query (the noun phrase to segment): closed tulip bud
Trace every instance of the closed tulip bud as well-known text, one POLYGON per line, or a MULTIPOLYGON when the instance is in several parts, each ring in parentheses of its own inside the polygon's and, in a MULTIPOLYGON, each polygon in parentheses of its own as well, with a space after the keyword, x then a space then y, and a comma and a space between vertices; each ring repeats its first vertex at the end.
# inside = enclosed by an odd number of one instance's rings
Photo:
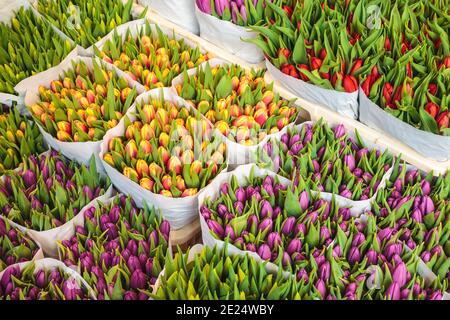
POLYGON ((222 239, 224 236, 224 230, 222 226, 216 221, 212 220, 208 220, 207 223, 209 229, 220 239, 222 239))
POLYGON ((365 237, 363 233, 359 232, 353 237, 352 244, 352 246, 357 247, 365 241, 365 237))
POLYGON ((402 253, 403 249, 403 248, 402 244, 396 243, 389 243, 385 248, 383 252, 384 252, 385 257, 389 260, 391 260, 394 255, 399 255, 402 253))
POLYGON ((132 274, 130 278, 130 287, 133 289, 143 289, 146 287, 147 279, 146 275, 140 270, 135 270, 132 274))
POLYGON ((162 169, 160 166, 153 162, 149 164, 149 174, 153 177, 159 177, 161 174, 163 170, 162 169))
POLYGON ((153 191, 154 182, 151 179, 147 178, 142 178, 139 183, 141 187, 147 190, 152 191, 153 191))
POLYGON ((355 159, 352 154, 349 154, 344 156, 344 163, 348 168, 350 172, 353 172, 355 168, 355 159))
POLYGON ((320 239, 323 241, 325 241, 331 237, 331 234, 328 228, 329 227, 323 226, 320 229, 320 239))
POLYGON ((325 282, 327 282, 330 277, 331 271, 331 266, 329 262, 327 261, 325 261, 325 262, 321 264, 318 270, 318 274, 319 278, 325 282))
POLYGON ((295 217, 288 217, 283 224, 281 231, 283 234, 287 236, 291 234, 294 230, 294 228, 296 221, 295 217))
POLYGON ((129 167, 125 167, 123 170, 123 175, 127 177, 129 179, 133 181, 137 182, 139 181, 138 177, 138 173, 133 168, 129 167))
POLYGON ((401 286, 395 281, 391 283, 386 291, 385 295, 387 299, 392 300, 399 300, 401 296, 400 290, 401 288, 401 286))
POLYGON ((315 285, 315 286, 319 293, 323 300, 326 296, 327 292, 325 283, 322 279, 318 279, 315 285))
POLYGON ((263 260, 269 260, 271 257, 271 252, 269 246, 266 244, 262 244, 258 249, 258 254, 261 258, 263 260))
POLYGON ((23 175, 23 181, 26 188, 29 188, 35 185, 37 180, 36 179, 36 175, 33 171, 28 169, 28 170, 25 171, 23 175))
POLYGON ((300 239, 294 238, 289 243, 288 247, 286 248, 286 252, 291 255, 292 255, 296 252, 300 253, 301 251, 301 247, 302 245, 300 239))
POLYGON ((62 289, 64 296, 66 300, 75 300, 83 295, 82 291, 75 279, 69 278, 63 282, 62 289))
POLYGON ((358 263, 360 260, 360 253, 358 248, 356 247, 351 247, 348 255, 348 259, 349 263, 353 265, 354 264, 358 263))
POLYGON ((125 147, 125 151, 129 157, 133 159, 137 157, 138 150, 136 144, 135 140, 129 140, 125 147))
POLYGON ((181 174, 182 168, 182 164, 179 158, 175 156, 172 156, 168 161, 167 163, 167 167, 170 172, 175 172, 177 175, 181 174))
POLYGON ((272 219, 268 218, 265 218, 265 219, 261 221, 258 227, 258 230, 262 232, 265 231, 270 232, 272 231, 273 223, 272 219))
POLYGON ((307 191, 306 192, 305 190, 301 192, 299 199, 300 206, 303 211, 305 211, 309 206, 309 197, 307 191))
POLYGON ((46 284, 46 278, 45 271, 43 270, 38 270, 35 275, 35 281, 36 285, 40 288, 45 288, 46 284))
POLYGON ((134 256, 130 256, 127 262, 127 265, 129 269, 132 273, 137 270, 142 270, 141 264, 138 257, 134 256))
POLYGON ((280 234, 276 232, 272 232, 268 235, 267 242, 268 246, 272 249, 275 247, 276 248, 282 244, 282 240, 280 234))
POLYGON ((146 176, 150 173, 149 172, 148 166, 145 160, 139 159, 136 163, 136 171, 140 178, 141 177, 146 176))

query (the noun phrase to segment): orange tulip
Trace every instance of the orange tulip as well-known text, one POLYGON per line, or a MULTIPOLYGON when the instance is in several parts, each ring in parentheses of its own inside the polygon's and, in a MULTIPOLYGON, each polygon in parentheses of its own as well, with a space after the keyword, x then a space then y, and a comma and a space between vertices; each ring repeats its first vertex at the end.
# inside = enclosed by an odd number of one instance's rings
POLYGON ((125 147, 125 151, 128 156, 133 159, 136 158, 138 152, 135 140, 129 140, 126 145, 125 147))
POLYGON ((149 164, 149 172, 150 176, 155 177, 159 177, 161 174, 163 170, 162 169, 159 165, 153 162, 149 164))
POLYGON ((169 160, 167 162, 167 166, 169 171, 173 172, 173 171, 177 173, 175 174, 181 174, 182 168, 182 164, 179 158, 175 156, 171 156, 169 160))
POLYGON ((58 122, 57 123, 57 127, 59 131, 63 131, 69 134, 69 136, 72 132, 71 125, 69 122, 65 121, 60 121, 58 122))
POLYGON ((196 188, 187 188, 189 189, 185 189, 182 193, 181 197, 185 197, 192 196, 196 195, 198 193, 198 189, 196 188))
POLYGON ((268 117, 267 111, 264 109, 260 109, 255 112, 254 117, 255 121, 261 126, 267 121, 268 117))
POLYGON ((155 135, 154 129, 148 124, 144 124, 141 129, 141 138, 145 140, 151 140, 155 135))
POLYGON ((219 121, 214 124, 219 131, 219 132, 225 136, 228 136, 230 129, 228 123, 222 120, 219 121))
POLYGON ((158 154, 161 158, 164 164, 166 164, 170 157, 170 153, 169 152, 165 147, 161 146, 159 146, 157 150, 158 154))
POLYGON ((164 147, 167 148, 168 148, 169 143, 170 139, 169 135, 165 132, 162 132, 159 137, 159 145, 164 147))
POLYGON ((162 190, 161 189, 160 194, 166 197, 172 197, 172 193, 168 190, 162 190))
POLYGON ((153 191, 154 182, 151 179, 147 178, 142 178, 140 181, 140 186, 145 189, 151 191, 153 191))
POLYGON ((136 170, 140 178, 141 177, 146 176, 150 173, 149 172, 148 166, 145 160, 139 159, 136 163, 136 170))
POLYGON ((181 175, 177 175, 176 178, 176 185, 177 189, 181 191, 182 192, 186 189, 185 182, 181 175))
POLYGON ((167 174, 162 177, 161 182, 165 190, 170 190, 170 189, 172 185, 172 179, 170 175, 167 174))
POLYGON ((125 167, 123 170, 123 175, 127 177, 129 179, 133 181, 138 182, 138 176, 137 171, 130 167, 125 167))
POLYGON ((203 167, 201 162, 199 160, 195 160, 191 163, 190 167, 190 171, 191 173, 194 172, 198 175, 199 175, 202 168, 203 167))
POLYGON ((146 140, 141 140, 140 145, 139 143, 139 148, 145 153, 143 154, 148 154, 152 152, 152 146, 150 142, 146 140))

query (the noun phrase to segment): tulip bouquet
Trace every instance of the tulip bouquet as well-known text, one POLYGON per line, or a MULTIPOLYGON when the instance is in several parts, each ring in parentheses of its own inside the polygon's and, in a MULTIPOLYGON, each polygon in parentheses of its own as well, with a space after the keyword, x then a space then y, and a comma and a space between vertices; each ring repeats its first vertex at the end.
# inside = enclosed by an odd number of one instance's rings
POLYGON ((383 299, 390 296, 388 288, 393 282, 392 273, 400 260, 408 266, 409 278, 398 287, 404 289, 419 286, 423 295, 415 294, 414 299, 423 299, 427 294, 438 299, 447 285, 435 282, 430 288, 431 279, 426 277, 426 272, 418 267, 420 249, 410 250, 398 239, 403 239, 404 234, 389 232, 389 229, 378 229, 376 216, 371 215, 360 218, 353 218, 348 208, 339 208, 335 201, 328 202, 313 196, 306 189, 286 187, 271 176, 254 177, 251 173, 247 186, 239 186, 235 177, 220 186, 220 197, 216 199, 205 198, 200 208, 200 214, 206 222, 208 230, 215 239, 228 241, 242 251, 254 252, 263 260, 272 262, 286 270, 295 273, 298 281, 303 281, 310 295, 324 299, 383 299), (377 269, 378 284, 374 287, 373 269, 377 269))
POLYGON ((49 23, 38 17, 36 17, 32 10, 21 7, 15 14, 11 21, 11 25, 0 22, 0 37, 2 40, 0 44, 0 92, 15 93, 14 86, 23 79, 45 70, 59 63, 73 48, 73 44, 67 39, 63 39, 54 31, 49 23))
POLYGON ((36 243, 29 239, 19 230, 11 226, 8 221, 0 218, 0 272, 10 265, 17 263, 29 261, 35 256, 39 249, 36 243))
POLYGON ((39 266, 32 262, 27 264, 22 268, 17 264, 9 267, 3 272, 0 282, 0 298, 3 300, 83 300, 90 299, 90 290, 80 280, 79 275, 74 277, 73 272, 69 272, 64 266, 54 259, 45 259, 40 261, 39 266), (52 268, 45 266, 45 263, 51 264, 52 268))
POLYGON ((29 122, 27 118, 20 115, 16 108, 0 104, 0 156, 1 160, 0 167, 0 175, 2 175, 5 171, 16 168, 22 161, 22 157, 27 157, 31 154, 39 154, 45 151, 42 136, 40 135, 38 127, 33 123, 29 122))
MULTIPOLYGON (((331 8, 331 4, 312 1, 306 1, 296 2, 293 6, 285 5, 281 8, 278 4, 267 1, 268 11, 272 13, 267 15, 268 24, 270 28, 266 26, 253 26, 252 29, 260 34, 260 38, 248 40, 259 46, 264 52, 268 60, 283 73, 295 78, 317 85, 325 89, 332 89, 343 92, 352 93, 358 90, 359 76, 368 72, 374 63, 370 54, 373 50, 370 46, 372 41, 364 42, 360 40, 363 33, 368 33, 364 23, 357 23, 359 16, 355 16, 354 24, 359 27, 353 29, 352 24, 346 22, 345 12, 331 8), (321 28, 320 32, 314 28, 321 28), (336 27, 337 23, 341 28, 336 27)), ((358 12, 365 9, 358 5, 359 9, 354 9, 358 12)), ((354 1, 345 1, 348 5, 354 1)))
POLYGON ((380 192, 372 206, 372 213, 379 217, 379 227, 391 233, 402 233, 401 240, 412 250, 417 248, 421 258, 441 279, 450 279, 450 243, 449 239, 450 225, 449 217, 450 207, 449 197, 450 193, 449 175, 434 177, 430 174, 426 175, 413 168, 397 164, 395 168, 395 173, 392 177, 386 189, 380 192))
POLYGON ((242 256, 238 255, 229 256, 226 248, 215 248, 204 247, 191 258, 192 251, 200 248, 194 247, 184 255, 181 251, 174 257, 166 259, 164 273, 160 275, 159 282, 153 295, 154 299, 178 299, 227 300, 231 299, 240 300, 257 300, 261 299, 268 300, 300 299, 299 290, 299 284, 293 278, 284 277, 282 273, 270 272, 266 269, 266 265, 258 262, 249 255, 242 256))
POLYGON ((133 122, 126 118, 124 136, 111 138, 108 143, 107 152, 102 156, 105 162, 120 172, 129 179, 137 183, 143 188, 154 193, 175 198, 193 196, 197 194, 199 190, 209 184, 214 177, 226 168, 226 150, 225 143, 212 135, 213 131, 210 125, 190 108, 179 103, 164 99, 164 91, 160 91, 162 96, 149 98, 135 104, 136 108, 136 117, 133 122))
MULTIPOLYGON (((406 66, 399 64, 380 75, 376 75, 372 74, 368 75, 362 84, 362 89, 367 97, 372 101, 385 110, 396 117, 418 129, 440 135, 449 136, 449 120, 450 118, 448 108, 450 101, 447 90, 450 84, 450 79, 447 74, 450 69, 450 59, 447 66, 442 68, 438 71, 430 71, 425 67, 420 70, 420 65, 406 61, 406 66), (416 68, 422 72, 421 76, 417 74, 416 68)), ((410 51, 403 57, 412 56, 418 51, 410 51)))
POLYGON ((81 209, 91 201, 104 193, 109 184, 108 180, 102 179, 97 172, 95 160, 93 156, 88 169, 83 164, 80 168, 75 162, 69 162, 53 150, 48 153, 40 155, 39 157, 31 156, 23 163, 23 167, 16 171, 10 172, 3 176, 3 180, 0 184, 0 207, 4 216, 10 220, 24 227, 38 231, 44 231, 58 227, 67 222, 77 215, 81 209))
POLYGON ((265 0, 236 0, 238 1, 230 0, 196 0, 197 7, 202 12, 206 14, 211 15, 221 20, 230 21, 235 24, 240 26, 255 25, 264 19, 264 12, 265 0))
MULTIPOLYGON (((37 5, 37 10, 48 20, 78 44, 86 48, 94 44, 111 31, 117 26, 133 20, 132 13, 133 0, 129 0, 124 5, 121 0, 97 0, 93 1, 73 0, 64 0, 60 1, 46 0, 38 0, 37 5)), ((138 18, 142 18, 147 14, 145 9, 138 18)))
POLYGON ((246 72, 243 68, 237 65, 211 65, 207 63, 197 68, 196 73, 190 76, 184 72, 182 81, 175 80, 174 84, 178 94, 192 105, 212 123, 226 137, 232 141, 245 146, 256 145, 268 135, 279 131, 297 119, 298 111, 291 101, 283 100, 278 94, 273 92, 273 83, 269 85, 263 81, 263 72, 257 71, 246 72))
POLYGON ((127 80, 117 74, 115 70, 109 71, 93 59, 91 68, 82 60, 72 62, 73 68, 65 72, 61 78, 50 83, 49 88, 39 86, 39 98, 37 102, 29 106, 31 113, 38 124, 54 137, 63 142, 75 142, 98 141, 102 139, 106 131, 116 126, 133 102, 137 94, 136 88, 130 88, 127 80))
POLYGON ((314 124, 308 123, 297 129, 289 130, 281 136, 280 141, 270 140, 258 151, 258 158, 257 162, 261 167, 265 167, 289 179, 293 179, 295 185, 300 180, 304 181, 312 190, 337 194, 345 198, 357 201, 370 199, 376 192, 380 183, 384 180, 393 160, 387 150, 382 153, 378 150, 368 149, 356 131, 353 139, 341 124, 331 128, 325 123, 320 121, 314 124))
POLYGON ((84 225, 76 227, 75 234, 68 240, 62 241, 59 245, 61 257, 67 266, 76 266, 86 281, 93 289, 98 300, 110 299, 119 300, 148 300, 151 289, 163 267, 165 257, 168 252, 170 227, 168 222, 158 217, 154 209, 137 209, 133 201, 125 196, 121 195, 116 197, 108 204, 98 204, 98 208, 92 207, 85 211, 84 218, 84 225))
POLYGON ((122 35, 115 33, 99 48, 94 47, 97 56, 101 57, 105 61, 114 65, 118 68, 122 70, 132 78, 142 84, 148 90, 160 87, 169 87, 174 77, 178 75, 185 70, 190 69, 209 59, 208 53, 202 53, 199 48, 193 48, 183 39, 176 39, 174 34, 170 37, 162 31, 158 25, 150 25, 147 20, 144 25, 138 27, 136 36, 132 36, 130 28, 122 35))

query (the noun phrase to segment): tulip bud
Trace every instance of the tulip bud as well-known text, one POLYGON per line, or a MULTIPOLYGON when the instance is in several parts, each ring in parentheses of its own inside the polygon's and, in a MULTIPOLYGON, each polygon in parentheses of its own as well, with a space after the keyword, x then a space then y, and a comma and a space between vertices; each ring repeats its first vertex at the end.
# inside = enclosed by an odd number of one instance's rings
POLYGON ((269 260, 271 257, 271 252, 269 246, 267 244, 263 244, 259 247, 258 252, 258 254, 261 258, 263 260, 269 260))

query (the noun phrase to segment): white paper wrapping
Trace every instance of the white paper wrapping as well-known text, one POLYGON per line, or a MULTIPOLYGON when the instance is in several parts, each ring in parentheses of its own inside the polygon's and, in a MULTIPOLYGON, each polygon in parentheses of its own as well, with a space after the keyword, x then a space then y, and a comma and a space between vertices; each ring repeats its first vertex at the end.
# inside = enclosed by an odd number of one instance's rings
MULTIPOLYGON (((197 202, 198 194, 192 196, 176 198, 170 198, 150 192, 126 177, 103 160, 103 156, 108 150, 108 143, 112 138, 123 136, 125 132, 125 116, 116 127, 106 133, 100 148, 100 157, 107 174, 116 188, 123 193, 131 196, 139 207, 143 207, 144 202, 161 210, 162 215, 170 224, 171 228, 175 230, 180 229, 193 221, 197 215, 197 202)), ((159 98, 162 91, 164 95, 164 99, 182 105, 196 113, 196 110, 191 108, 183 99, 179 97, 169 88, 154 89, 144 93, 137 97, 135 103, 141 103, 149 100, 150 97, 159 98)), ((136 120, 136 107, 134 103, 128 111, 126 115, 132 122, 136 120)), ((215 137, 220 136, 215 133, 215 137)))
POLYGON ((139 4, 145 7, 147 6, 155 11, 162 16, 170 21, 179 25, 188 31, 194 34, 199 35, 199 27, 195 13, 194 9, 195 7, 195 0, 137 0, 138 4, 139 4))
POLYGON ((0 214, 0 218, 7 220, 10 225, 15 227, 29 237, 34 241, 39 244, 43 251, 46 256, 54 257, 58 257, 58 252, 57 241, 61 241, 66 239, 67 234, 70 234, 71 230, 73 231, 79 220, 84 218, 84 212, 95 203, 98 201, 104 201, 112 196, 113 192, 112 186, 110 186, 103 195, 94 199, 80 210, 78 214, 71 220, 62 225, 62 226, 45 231, 36 231, 20 225, 1 215, 0 214))
POLYGON ((340 114, 354 119, 358 119, 358 91, 352 92, 354 93, 340 92, 335 90, 325 89, 290 76, 283 73, 268 60, 266 58, 266 67, 273 78, 278 81, 297 96, 303 98, 308 101, 319 104, 340 114))
POLYGON ((0 104, 4 104, 10 107, 11 107, 14 102, 16 102, 18 105, 21 101, 21 98, 17 96, 10 94, 4 93, 0 93, 0 104))
MULTIPOLYGON (((227 163, 231 166, 247 164, 252 163, 256 161, 257 152, 258 148, 262 146, 271 138, 285 132, 290 128, 294 127, 296 121, 298 120, 299 116, 297 116, 296 120, 286 126, 279 132, 273 134, 269 134, 257 144, 252 146, 248 146, 242 145, 234 141, 229 139, 220 133, 226 143, 227 147, 227 163)), ((208 63, 211 67, 227 65, 230 63, 220 59, 214 58, 201 64, 200 66, 203 70, 208 63)), ((174 78, 172 82, 172 87, 175 93, 176 91, 176 85, 183 84, 184 80, 183 74, 181 74, 174 78)), ((197 71, 197 68, 194 68, 187 71, 187 74, 190 76, 196 75, 197 71)), ((206 119, 209 123, 211 122, 202 115, 204 119, 206 119)), ((214 127, 214 123, 210 125, 214 127)))
POLYGON ((65 273, 69 275, 79 284, 81 288, 85 289, 85 292, 91 299, 96 300, 95 292, 92 289, 82 277, 80 274, 64 265, 62 262, 52 258, 46 258, 30 262, 25 262, 16 264, 9 266, 4 270, 0 274, 0 279, 7 268, 18 266, 22 271, 26 267, 31 263, 35 263, 35 272, 42 269, 46 271, 50 271, 56 268, 60 269, 65 273))
MULTIPOLYGON (((84 62, 90 71, 93 69, 93 60, 90 58, 77 56, 71 59, 67 58, 62 63, 35 76, 23 80, 18 86, 21 85, 26 93, 25 98, 25 106, 31 106, 39 101, 39 86, 43 86, 48 87, 52 80, 60 79, 66 71, 72 69, 72 62, 84 62)), ((44 140, 49 146, 58 151, 71 160, 88 165, 92 155, 95 155, 98 170, 103 171, 102 164, 98 156, 100 149, 101 140, 95 142, 91 141, 87 142, 66 142, 60 141, 48 133, 39 124, 39 128, 44 138, 44 140)), ((115 70, 118 76, 126 79, 130 87, 136 87, 137 94, 143 92, 141 88, 137 87, 135 82, 127 75, 122 71, 118 69, 113 65, 102 62, 99 58, 94 58, 98 65, 102 65, 107 70, 115 70)))
POLYGON ((439 161, 445 161, 449 159, 450 155, 450 137, 435 134, 418 129, 406 123, 390 114, 371 101, 365 94, 362 89, 359 90, 360 112, 360 121, 370 127, 386 133, 404 143, 423 155, 439 161))
POLYGON ((244 27, 236 25, 229 21, 225 21, 208 14, 203 13, 195 3, 195 14, 196 14, 200 29, 200 36, 214 44, 226 50, 248 62, 255 64, 261 62, 264 58, 263 52, 259 47, 252 43, 246 42, 241 39, 257 38, 257 33, 250 31, 244 27))

